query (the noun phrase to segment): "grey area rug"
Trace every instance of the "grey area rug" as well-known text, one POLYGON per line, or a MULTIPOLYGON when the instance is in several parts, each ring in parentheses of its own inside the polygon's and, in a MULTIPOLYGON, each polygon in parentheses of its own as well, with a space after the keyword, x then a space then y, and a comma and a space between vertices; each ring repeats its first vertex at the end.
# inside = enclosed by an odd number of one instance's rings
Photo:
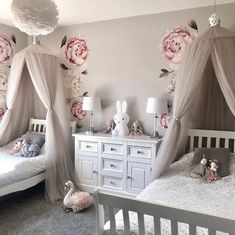
POLYGON ((0 199, 0 235, 74 235, 95 235, 96 233, 95 209, 94 205, 80 213, 75 213, 71 212, 67 213, 63 210, 61 202, 53 204, 46 202, 44 198, 44 189, 42 184, 20 193, 16 193, 0 199))

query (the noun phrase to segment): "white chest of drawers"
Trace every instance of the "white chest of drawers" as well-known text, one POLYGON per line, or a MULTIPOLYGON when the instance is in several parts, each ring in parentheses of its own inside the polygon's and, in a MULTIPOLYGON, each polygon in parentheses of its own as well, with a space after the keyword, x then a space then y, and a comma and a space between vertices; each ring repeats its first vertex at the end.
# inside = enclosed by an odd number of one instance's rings
POLYGON ((114 193, 133 195, 134 196, 143 190, 150 182, 150 177, 152 168, 156 155, 159 146, 161 141, 157 139, 152 139, 146 136, 136 137, 129 136, 120 138, 105 134, 100 134, 88 135, 81 133, 73 135, 75 136, 75 173, 77 182, 83 190, 92 192, 97 188, 114 193))

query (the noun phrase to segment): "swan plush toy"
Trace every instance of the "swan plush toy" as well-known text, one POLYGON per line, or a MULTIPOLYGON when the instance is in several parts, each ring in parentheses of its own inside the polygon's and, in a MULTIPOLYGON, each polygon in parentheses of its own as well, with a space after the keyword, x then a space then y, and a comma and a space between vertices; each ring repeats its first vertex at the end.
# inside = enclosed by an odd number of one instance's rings
POLYGON ((83 191, 78 192, 74 192, 74 185, 71 181, 67 181, 65 184, 65 189, 69 188, 69 190, 65 197, 64 198, 63 203, 66 208, 66 211, 70 211, 67 209, 69 209, 76 213, 81 211, 91 206, 93 200, 91 196, 88 192, 81 192, 83 191))
POLYGON ((122 103, 118 100, 116 103, 116 105, 117 113, 115 115, 113 119, 116 125, 114 130, 112 131, 112 135, 121 137, 129 134, 129 130, 127 125, 129 121, 129 115, 126 113, 127 109, 127 102, 125 99, 122 103))

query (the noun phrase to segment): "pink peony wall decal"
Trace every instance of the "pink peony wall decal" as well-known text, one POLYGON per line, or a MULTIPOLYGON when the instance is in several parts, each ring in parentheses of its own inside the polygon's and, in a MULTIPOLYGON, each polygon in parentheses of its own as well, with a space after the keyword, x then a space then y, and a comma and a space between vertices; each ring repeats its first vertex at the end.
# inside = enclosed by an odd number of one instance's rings
POLYGON ((77 100, 73 100, 71 103, 71 113, 72 117, 76 120, 83 120, 86 115, 86 111, 82 110, 82 102, 77 100))
POLYGON ((80 36, 70 37, 67 41, 67 36, 65 36, 62 40, 61 44, 61 48, 65 46, 64 54, 66 62, 69 65, 67 66, 79 67, 86 66, 87 59, 88 57, 89 51, 86 40, 85 39, 83 36, 79 35, 80 36))
POLYGON ((4 34, 0 34, 0 64, 11 61, 11 60, 13 57, 15 50, 15 45, 13 44, 16 42, 12 40, 16 38, 14 36, 13 34, 12 39, 4 34))
POLYGON ((0 106, 0 121, 2 119, 6 111, 6 107, 4 106, 0 106))
POLYGON ((172 116, 172 113, 165 113, 161 115, 160 124, 161 127, 167 129, 169 127, 172 116))
POLYGON ((16 37, 13 35, 9 36, 3 33, 0 33, 0 120, 1 120, 6 110, 6 99, 7 83, 7 79, 9 72, 11 64, 11 61, 14 55, 15 51, 16 37))
POLYGON ((68 98, 77 98, 81 97, 84 92, 83 89, 83 77, 84 77, 88 74, 87 67, 87 61, 89 53, 89 49, 88 48, 87 43, 84 37, 80 35, 67 38, 66 34, 62 39, 61 44, 61 53, 62 51, 61 57, 62 61, 61 66, 65 79, 65 85, 68 91, 68 98))
POLYGON ((160 50, 163 56, 166 60, 168 63, 170 68, 174 70, 178 70, 182 57, 182 55, 188 43, 190 43, 196 38, 196 34, 195 32, 191 32, 184 26, 178 26, 174 28, 166 31, 161 41, 160 46, 160 50))
POLYGON ((167 29, 164 34, 161 40, 159 47, 161 53, 163 57, 169 65, 170 69, 164 68, 161 69, 161 73, 158 77, 161 79, 165 78, 169 78, 170 80, 167 90, 170 96, 174 96, 175 87, 176 83, 177 71, 179 69, 182 58, 184 51, 189 43, 190 43, 197 38, 198 28, 197 24, 195 20, 191 19, 188 23, 188 27, 182 25, 180 26, 175 27, 171 29, 167 29))

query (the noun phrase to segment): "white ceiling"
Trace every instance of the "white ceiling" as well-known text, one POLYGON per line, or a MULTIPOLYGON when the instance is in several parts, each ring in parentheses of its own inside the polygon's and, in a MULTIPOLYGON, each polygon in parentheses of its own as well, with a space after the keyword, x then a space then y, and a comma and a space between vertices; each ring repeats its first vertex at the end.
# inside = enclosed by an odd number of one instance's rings
MULTIPOLYGON (((59 25, 69 25, 106 20, 127 17, 171 11, 205 6, 209 6, 214 4, 214 0, 53 0, 57 3, 60 15, 59 25)), ((12 19, 10 10, 11 0, 2 0, 0 7, 0 22, 5 24, 12 25, 12 19)), ((235 0, 217 0, 217 5, 222 4, 235 2, 235 0)))

